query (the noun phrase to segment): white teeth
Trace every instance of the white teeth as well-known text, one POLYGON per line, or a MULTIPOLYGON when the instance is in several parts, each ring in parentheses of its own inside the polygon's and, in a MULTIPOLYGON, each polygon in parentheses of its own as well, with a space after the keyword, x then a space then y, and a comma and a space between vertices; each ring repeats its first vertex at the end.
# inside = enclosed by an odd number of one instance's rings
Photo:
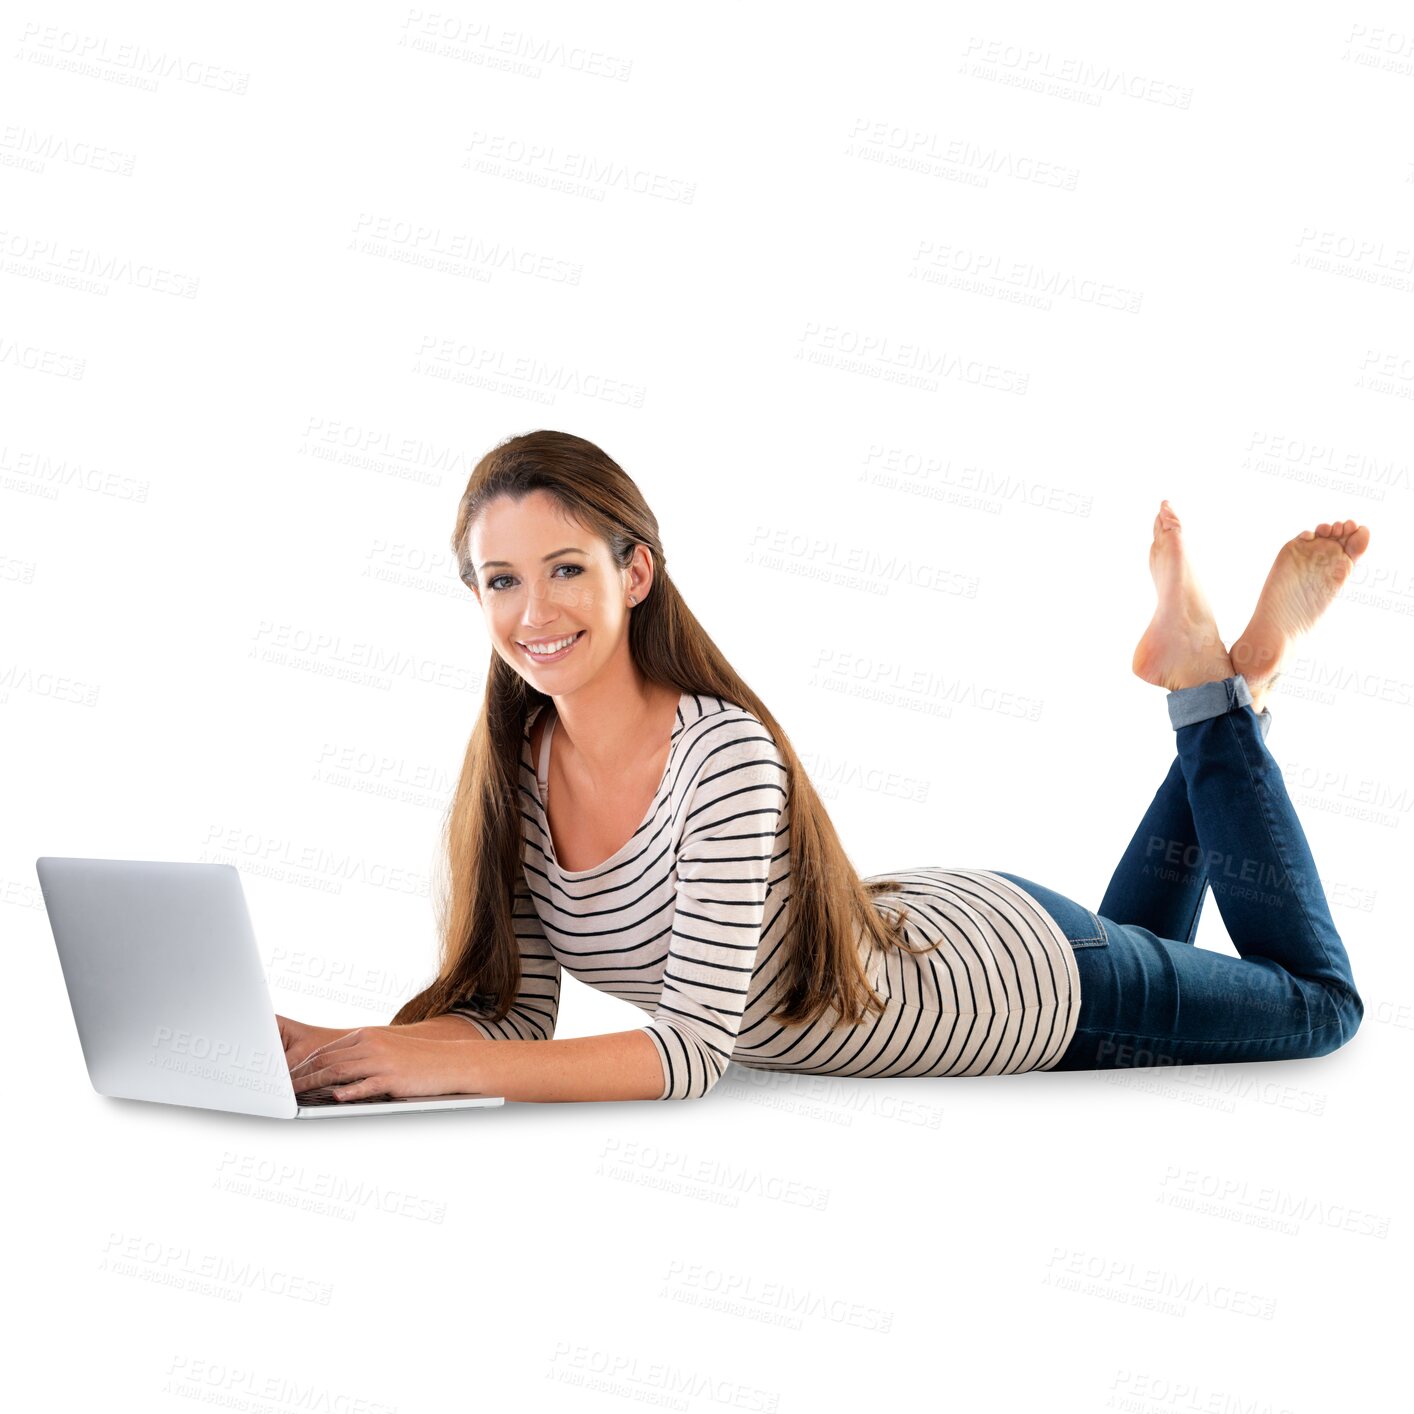
POLYGON ((572 634, 565 638, 550 644, 537 645, 533 647, 523 644, 527 651, 538 656, 547 656, 559 651, 575 640, 578 634, 572 634))

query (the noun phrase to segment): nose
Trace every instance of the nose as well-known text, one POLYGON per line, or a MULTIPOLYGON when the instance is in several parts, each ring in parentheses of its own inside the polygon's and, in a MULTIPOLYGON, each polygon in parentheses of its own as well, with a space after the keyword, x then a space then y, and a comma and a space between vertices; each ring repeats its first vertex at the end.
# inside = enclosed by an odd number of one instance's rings
POLYGON ((533 600, 537 599, 544 600, 551 597, 552 583, 549 576, 542 574, 529 581, 529 597, 533 600))
POLYGON ((562 610, 579 615, 593 612, 596 605, 596 597, 590 588, 581 584, 577 578, 563 579, 543 575, 530 582, 524 612, 525 617, 538 623, 556 618, 562 610))
POLYGON ((548 576, 541 576, 530 582, 526 605, 523 616, 527 629, 537 628, 553 621, 559 613, 559 609, 552 583, 548 576))

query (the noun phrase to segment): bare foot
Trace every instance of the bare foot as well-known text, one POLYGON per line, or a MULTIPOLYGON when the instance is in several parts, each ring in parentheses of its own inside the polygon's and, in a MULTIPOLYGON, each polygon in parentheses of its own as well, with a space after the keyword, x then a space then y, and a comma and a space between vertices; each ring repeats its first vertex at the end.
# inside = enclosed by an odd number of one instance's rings
POLYGON ((1314 531, 1305 530, 1282 546, 1265 583, 1250 623, 1232 647, 1230 656, 1235 670, 1244 676, 1253 695, 1253 709, 1259 712, 1267 692, 1276 680, 1288 645, 1316 623, 1350 574, 1356 560, 1368 548, 1370 531, 1353 520, 1319 524, 1314 531))
POLYGON ((1235 676, 1232 662, 1222 643, 1211 611, 1186 557, 1179 519, 1166 499, 1154 521, 1154 538, 1149 554, 1151 572, 1158 592, 1158 606, 1133 655, 1132 670, 1145 681, 1173 690, 1235 676))

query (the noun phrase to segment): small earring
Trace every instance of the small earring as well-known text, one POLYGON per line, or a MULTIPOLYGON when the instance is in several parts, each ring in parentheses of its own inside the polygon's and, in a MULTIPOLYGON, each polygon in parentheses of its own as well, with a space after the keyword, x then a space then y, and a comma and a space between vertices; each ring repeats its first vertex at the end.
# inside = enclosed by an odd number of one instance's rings
POLYGON ((629 605, 631 606, 635 605, 637 601, 635 596, 629 596, 629 605))

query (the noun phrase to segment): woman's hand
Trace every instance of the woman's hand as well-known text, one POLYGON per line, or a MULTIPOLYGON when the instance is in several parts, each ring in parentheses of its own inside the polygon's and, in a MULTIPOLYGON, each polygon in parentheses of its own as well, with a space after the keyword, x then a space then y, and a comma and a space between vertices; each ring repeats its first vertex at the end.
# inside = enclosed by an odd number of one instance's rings
POLYGON ((328 1086, 337 1100, 444 1095, 478 1091, 473 1079, 474 1044, 410 1034, 407 1027, 370 1026, 345 1033, 313 1050, 290 1073, 297 1094, 328 1086))
POLYGON ((348 1033, 349 1028, 335 1028, 312 1026, 276 1014, 287 1064, 291 1071, 313 1052, 330 1041, 348 1033))

